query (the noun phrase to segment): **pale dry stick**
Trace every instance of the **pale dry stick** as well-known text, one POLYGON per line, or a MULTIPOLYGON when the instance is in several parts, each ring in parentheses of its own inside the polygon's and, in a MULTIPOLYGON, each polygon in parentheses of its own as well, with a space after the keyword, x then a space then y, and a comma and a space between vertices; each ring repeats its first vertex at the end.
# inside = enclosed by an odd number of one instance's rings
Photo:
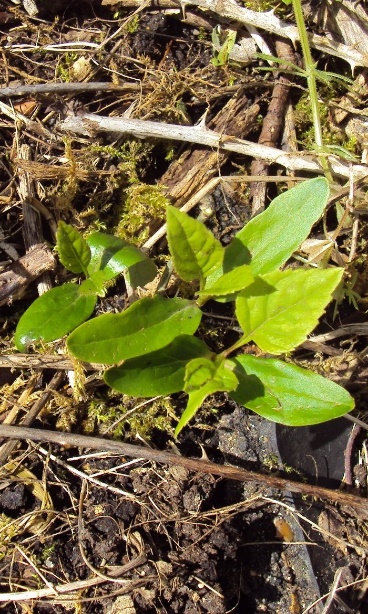
MULTIPOLYGON (((234 20, 246 26, 250 25, 290 40, 295 47, 295 42, 299 40, 299 34, 296 27, 284 22, 277 17, 272 10, 268 12, 258 12, 242 7, 233 0, 183 0, 183 4, 197 6, 213 13, 217 14, 220 20, 223 18, 234 20)), ((324 36, 313 34, 309 34, 309 43, 311 47, 319 50, 327 54, 336 56, 348 62, 352 69, 356 66, 368 66, 368 55, 352 47, 332 40, 324 36)))
POLYGON ((30 566, 46 585, 50 590, 54 591, 54 594, 57 595, 57 593, 54 588, 53 586, 42 573, 34 563, 27 555, 19 546, 20 545, 16 545, 15 547, 20 553, 28 563, 30 566))
POLYGON ((342 505, 359 506, 360 510, 368 516, 368 501, 360 497, 340 491, 302 483, 272 475, 265 475, 258 472, 242 469, 228 465, 221 465, 203 460, 187 458, 168 452, 96 437, 16 426, 2 425, 0 429, 0 437, 44 442, 109 451, 133 458, 140 458, 164 464, 183 466, 191 471, 214 475, 238 481, 253 482, 284 491, 288 491, 302 495, 333 501, 342 505))
POLYGON ((347 324, 335 330, 330 331, 326 333, 314 336, 310 339, 313 341, 321 342, 323 343, 343 336, 354 335, 361 335, 368 336, 368 323, 363 322, 358 324, 347 324))
MULTIPOLYGON (((339 568, 335 573, 334 580, 328 599, 327 599, 321 614, 328 614, 334 601, 337 596, 336 592, 343 572, 343 568, 339 568)), ((344 609, 347 614, 354 614, 353 611, 344 604, 344 609)))
MULTIPOLYGON (((212 131, 201 124, 194 126, 187 126, 120 117, 99 116, 95 114, 83 113, 79 115, 71 115, 61 122, 58 127, 64 131, 80 134, 94 138, 100 133, 109 132, 120 134, 129 134, 138 139, 145 139, 149 138, 181 141, 189 143, 194 143, 216 149, 234 152, 254 158, 260 158, 269 163, 278 164, 292 171, 305 171, 322 174, 324 170, 313 154, 304 155, 288 154, 276 148, 265 146, 212 131)), ((349 166, 332 156, 326 156, 334 173, 343 177, 348 177, 351 171, 349 166)), ((359 178, 368 176, 368 167, 356 164, 353 168, 354 175, 359 178)))
POLYGON ((14 97, 31 95, 34 96, 46 94, 73 94, 99 91, 103 92, 110 91, 141 91, 142 87, 140 84, 125 83, 117 84, 106 82, 76 82, 56 83, 31 84, 18 85, 0 88, 0 97, 14 97))
MULTIPOLYGON (((34 354, 9 354, 4 355, 0 355, 0 368, 23 369, 41 369, 39 370, 49 369, 67 371, 73 370, 75 366, 71 360, 62 355, 58 356, 49 354, 40 355, 34 354)), ((82 362, 81 364, 86 371, 101 371, 104 369, 104 365, 95 363, 90 363, 82 362)))
MULTIPOLYGON (((105 578, 95 577, 82 580, 53 586, 53 588, 6 593, 0 593, 0 602, 17 602, 33 600, 37 601, 47 597, 53 598, 54 603, 70 602, 73 597, 67 593, 76 593, 75 599, 80 601, 80 591, 89 588, 108 582, 105 578), (62 595, 68 595, 63 600, 62 595)), ((138 559, 133 560, 115 570, 111 570, 111 576, 119 577, 133 568, 132 565, 134 562, 134 568, 143 563, 143 557, 142 562, 138 559)), ((129 592, 150 581, 158 579, 156 576, 147 576, 128 582, 125 590, 129 592)), ((97 601, 99 597, 95 597, 91 600, 97 601)))
MULTIPOLYGON (((367 578, 360 579, 340 587, 336 588, 335 593, 336 594, 342 591, 356 586, 360 584, 366 583, 368 582, 368 578, 366 577, 367 578)), ((330 593, 330 592, 323 594, 320 598, 319 598, 313 602, 305 609, 300 613, 303 614, 308 614, 315 606, 319 604, 325 599, 329 597, 330 593)))
POLYGON ((18 50, 26 52, 27 51, 54 51, 60 53, 64 51, 65 53, 86 51, 90 50, 94 53, 98 50, 100 46, 98 43, 94 43, 85 41, 76 41, 72 42, 61 43, 42 45, 22 43, 18 44, 13 44, 5 45, 3 49, 11 49, 13 52, 18 50))
MULTIPOLYGON (((126 497, 140 503, 136 496, 128 492, 105 483, 96 478, 95 475, 89 475, 75 468, 68 463, 66 463, 48 451, 41 447, 37 448, 40 453, 68 471, 75 476, 82 480, 86 480, 95 485, 111 492, 116 495, 126 497)), ((136 463, 142 460, 144 459, 136 459, 136 463)), ((1 425, 0 427, 0 436, 1 434, 1 425)))
POLYGON ((55 260, 48 247, 43 244, 39 244, 32 250, 28 252, 21 258, 13 263, 0 273, 0 305, 10 304, 22 296, 27 286, 36 279, 43 273, 54 269, 56 265, 55 260))

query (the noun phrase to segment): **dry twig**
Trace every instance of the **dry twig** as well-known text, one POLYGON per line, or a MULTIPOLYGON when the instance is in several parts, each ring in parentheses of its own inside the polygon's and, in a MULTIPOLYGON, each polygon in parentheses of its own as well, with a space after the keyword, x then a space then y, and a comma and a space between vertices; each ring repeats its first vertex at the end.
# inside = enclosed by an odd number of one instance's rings
POLYGON ((242 469, 227 465, 220 465, 207 461, 187 458, 170 453, 116 441, 107 440, 100 438, 67 433, 21 427, 2 425, 0 429, 0 436, 19 439, 28 439, 33 441, 48 442, 64 445, 103 450, 135 458, 141 458, 160 463, 183 466, 189 470, 202 473, 217 475, 224 478, 248 482, 255 482, 264 486, 299 494, 305 496, 316 497, 326 500, 330 500, 343 505, 358 507, 360 514, 368 518, 368 501, 354 495, 336 490, 332 490, 318 486, 301 483, 271 475, 264 475, 258 472, 242 469))
MULTIPOLYGON (((153 138, 182 141, 190 143, 195 143, 216 149, 234 152, 254 158, 260 158, 269 163, 279 164, 292 171, 308 171, 314 173, 323 173, 323 169, 316 157, 310 154, 302 155, 288 154, 279 149, 265 146, 212 131, 206 128, 202 123, 195 126, 186 126, 134 119, 101 116, 94 114, 83 113, 77 116, 70 116, 58 125, 62 130, 76 133, 95 138, 98 133, 109 132, 120 134, 129 134, 139 139, 153 138)), ((353 173, 355 179, 367 176, 367 166, 359 165, 350 166, 332 156, 327 157, 332 170, 336 174, 347 178, 353 173)))

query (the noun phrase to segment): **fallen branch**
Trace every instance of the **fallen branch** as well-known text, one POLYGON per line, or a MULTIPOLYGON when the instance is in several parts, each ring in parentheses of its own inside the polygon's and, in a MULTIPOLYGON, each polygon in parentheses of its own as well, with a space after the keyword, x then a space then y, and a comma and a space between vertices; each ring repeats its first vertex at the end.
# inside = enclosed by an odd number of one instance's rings
MULTIPOLYGON (((0 368, 37 369, 42 369, 65 370, 67 371, 75 369, 75 363, 63 355, 31 354, 8 354, 6 355, 0 355, 0 368)), ((83 368, 88 371, 101 371, 104 369, 104 365, 98 364, 81 362, 83 368)))
POLYGON ((29 95, 58 94, 71 94, 100 91, 141 91, 143 86, 139 83, 127 83, 117 84, 106 82, 66 82, 63 83, 23 84, 0 88, 0 97, 13 97, 29 95))
MULTIPOLYGON (((139 139, 154 138, 182 141, 202 145, 216 149, 230 151, 254 158, 259 158, 270 164, 278 164, 292 171, 308 171, 314 173, 323 173, 323 169, 320 163, 310 154, 304 155, 288 154, 279 149, 265 146, 212 131, 207 128, 201 123, 193 127, 180 125, 162 123, 122 117, 107 117, 94 114, 83 113, 79 115, 72 115, 59 124, 59 128, 65 131, 73 132, 94 138, 98 133, 107 132, 126 134, 130 134, 139 139)), ((347 178, 353 176, 355 180, 368 175, 368 167, 361 165, 350 166, 331 156, 327 156, 331 168, 335 174, 347 178)))
MULTIPOLYGON (((196 6, 216 14, 221 18, 235 20, 239 23, 261 29, 292 41, 293 45, 299 40, 299 35, 296 27, 288 24, 282 21, 276 16, 272 10, 268 12, 257 12, 240 6, 233 0, 185 0, 183 4, 196 6)), ((319 50, 327 54, 335 56, 347 61, 353 70, 357 66, 368 66, 368 55, 355 48, 316 34, 309 34, 309 42, 311 47, 319 50)))
POLYGON ((75 434, 6 425, 0 425, 0 437, 53 443, 65 446, 86 448, 102 450, 134 458, 140 458, 164 464, 182 466, 191 471, 215 475, 232 480, 248 482, 255 482, 264 486, 294 493, 304 496, 317 497, 324 500, 329 500, 340 504, 354 507, 359 510, 360 515, 368 517, 368 501, 360 497, 337 490, 332 490, 318 486, 301 483, 271 475, 267 475, 227 465, 220 465, 207 461, 187 458, 167 452, 111 440, 75 434))
POLYGON ((4 305, 13 301, 21 296, 29 284, 43 273, 55 269, 55 260, 51 252, 47 246, 43 244, 36 245, 36 246, 24 256, 15 262, 4 271, 0 273, 0 305, 4 305))

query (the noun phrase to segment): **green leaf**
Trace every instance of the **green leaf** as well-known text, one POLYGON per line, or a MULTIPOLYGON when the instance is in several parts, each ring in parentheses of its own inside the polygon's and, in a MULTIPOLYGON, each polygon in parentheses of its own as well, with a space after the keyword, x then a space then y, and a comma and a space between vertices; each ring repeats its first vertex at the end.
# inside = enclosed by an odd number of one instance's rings
POLYGON ((96 302, 96 294, 88 295, 81 292, 81 287, 76 284, 69 283, 52 289, 36 299, 20 319, 17 326, 15 336, 15 343, 18 351, 25 351, 31 342, 41 340, 47 342, 59 339, 74 329, 87 319, 93 312, 96 302))
POLYGON ((57 235, 57 249, 59 254, 59 258, 64 267, 76 274, 81 273, 87 274, 87 268, 91 258, 90 248, 85 240, 82 236, 73 226, 69 225, 62 221, 59 221, 57 235))
POLYGON ((239 387, 229 394, 235 401, 264 417, 275 422, 290 426, 303 426, 316 424, 340 417, 354 408, 354 400, 346 390, 337 384, 315 373, 291 364, 286 363, 278 359, 259 358, 244 354, 233 360, 236 366, 235 373, 239 381, 239 387))
POLYGON ((103 288, 99 283, 98 285, 98 280, 91 278, 85 280, 81 283, 79 287, 80 293, 82 295, 93 295, 104 296, 103 288))
POLYGON ((235 389, 238 385, 238 380, 234 372, 234 367, 233 362, 219 356, 213 361, 204 357, 196 358, 190 361, 187 365, 185 375, 185 382, 184 389, 189 395, 187 406, 183 413, 175 430, 175 438, 180 432, 188 423, 193 417, 202 404, 206 397, 219 391, 230 391, 235 389))
POLYGON ((223 260, 224 250, 220 243, 206 227, 204 224, 194 219, 172 206, 167 206, 167 232, 169 247, 175 269, 177 273, 184 281, 203 280, 211 274, 211 272, 220 266, 223 260))
MULTIPOLYGON (((318 177, 302 183, 278 196, 264 212, 254 218, 240 231, 236 234, 233 247, 229 246, 228 252, 234 260, 238 255, 241 259, 244 246, 251 253, 252 259, 250 263, 254 275, 264 274, 276 269, 286 262, 291 255, 308 236, 313 225, 322 215, 329 196, 329 189, 327 180, 323 177, 318 177)), ((229 256, 227 264, 229 267, 229 256)))
POLYGON ((251 268, 246 265, 242 265, 223 275, 211 285, 207 288, 207 283, 203 291, 198 292, 198 296, 202 298, 217 297, 228 295, 228 294, 242 290, 251 284, 254 280, 251 268))
POLYGON ((201 319, 201 312, 193 302, 179 298, 167 299, 158 295, 152 298, 144 298, 134 303, 122 313, 116 314, 105 314, 85 323, 72 333, 68 339, 68 348, 73 355, 82 360, 107 364, 112 364, 149 353, 168 345, 174 338, 181 334, 194 334, 198 327, 201 319))
POLYGON ((105 281, 111 280, 123 272, 132 287, 144 286, 154 278, 156 274, 156 267, 153 261, 149 258, 140 250, 136 247, 117 237, 105 233, 95 232, 88 236, 87 241, 89 247, 91 251, 91 260, 88 267, 88 273, 92 276, 98 272, 102 272, 105 281))
POLYGON ((237 33, 233 30, 229 30, 222 33, 220 26, 215 26, 212 33, 212 41, 214 48, 214 56, 211 61, 214 66, 222 66, 226 65, 229 59, 230 54, 234 46, 236 39, 237 33), (225 34, 225 39, 223 39, 225 34))
POLYGON ((170 344, 154 352, 149 353, 142 356, 124 361, 123 366, 110 368, 104 375, 105 382, 111 387, 126 395, 140 397, 149 397, 168 394, 181 391, 184 387, 185 368, 188 362, 194 358, 203 356, 210 357, 212 352, 205 343, 196 337, 185 335, 179 335, 170 344))
POLYGON ((236 300, 236 315, 244 334, 244 343, 253 340, 263 351, 275 354, 285 353, 293 349, 302 343, 317 325, 319 317, 323 314, 325 308, 331 299, 331 294, 340 282, 344 270, 337 267, 325 270, 317 269, 306 270, 302 269, 296 270, 275 271, 261 277, 262 281, 274 288, 274 292, 252 296, 246 296, 251 287, 247 289, 236 300))

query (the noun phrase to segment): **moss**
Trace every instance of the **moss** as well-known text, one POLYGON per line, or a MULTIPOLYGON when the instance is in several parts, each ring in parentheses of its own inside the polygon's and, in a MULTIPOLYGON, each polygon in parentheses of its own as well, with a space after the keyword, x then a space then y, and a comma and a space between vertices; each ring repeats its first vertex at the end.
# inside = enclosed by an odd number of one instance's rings
POLYGON ((120 219, 115 230, 116 235, 130 242, 140 245, 150 236, 152 225, 156 222, 162 223, 165 219, 166 213, 166 207, 169 201, 165 195, 162 187, 157 185, 153 185, 137 182, 127 188, 123 191, 122 206, 120 215, 120 219))
POLYGON ((158 429, 167 433, 172 436, 174 432, 172 424, 177 418, 170 399, 165 397, 161 397, 156 400, 151 401, 146 404, 142 404, 141 407, 132 413, 131 410, 127 412, 129 414, 124 421, 126 426, 129 427, 130 434, 134 436, 138 435, 145 439, 150 439, 154 429, 158 429))
POLYGON ((56 70, 56 75, 60 78, 62 82, 71 82, 70 70, 71 68, 78 58, 78 54, 74 52, 67 52, 62 56, 57 65, 56 70))
POLYGON ((277 4, 275 4, 274 0, 243 0, 243 3, 247 9, 252 10, 258 12, 265 12, 274 11, 279 18, 285 18, 286 15, 290 15, 290 12, 292 12, 292 8, 285 2, 281 2, 277 4))
MULTIPOLYGON (((320 116, 322 131, 323 142, 325 146, 336 147, 335 151, 332 149, 331 153, 335 153, 345 158, 344 151, 345 149, 348 156, 349 152, 354 155, 357 153, 357 142, 355 138, 347 138, 343 131, 332 125, 329 115, 329 106, 322 104, 320 106, 320 116)), ((309 94, 306 92, 301 97, 294 109, 294 119, 299 141, 306 150, 311 150, 315 148, 314 132, 309 94)), ((322 88, 321 97, 327 96, 326 88, 322 88)), ((331 96, 330 86, 328 89, 328 97, 331 96)))
POLYGON ((133 34, 137 32, 139 25, 140 19, 138 14, 132 16, 126 24, 124 28, 125 31, 131 34, 133 34))

